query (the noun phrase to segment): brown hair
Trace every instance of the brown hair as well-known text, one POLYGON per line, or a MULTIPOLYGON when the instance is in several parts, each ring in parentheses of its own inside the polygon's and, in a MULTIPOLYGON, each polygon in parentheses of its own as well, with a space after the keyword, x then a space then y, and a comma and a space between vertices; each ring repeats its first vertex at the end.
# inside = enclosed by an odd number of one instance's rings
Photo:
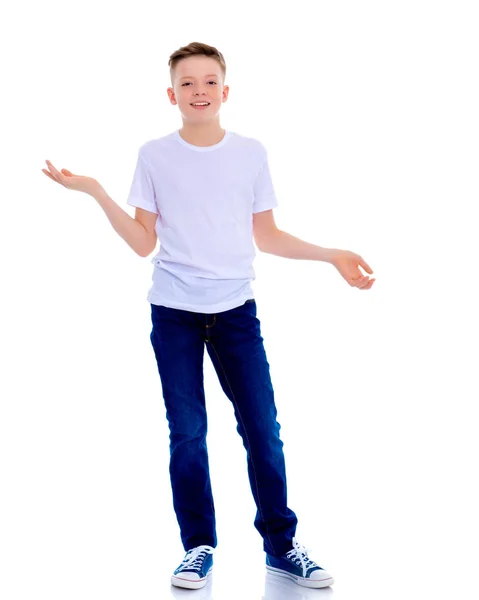
POLYGON ((168 64, 170 67, 170 77, 173 84, 173 78, 174 70, 179 61, 188 57, 201 55, 211 57, 217 60, 221 68, 224 82, 226 74, 226 65, 223 54, 213 46, 198 42, 193 42, 185 46, 181 47, 170 55, 168 64))

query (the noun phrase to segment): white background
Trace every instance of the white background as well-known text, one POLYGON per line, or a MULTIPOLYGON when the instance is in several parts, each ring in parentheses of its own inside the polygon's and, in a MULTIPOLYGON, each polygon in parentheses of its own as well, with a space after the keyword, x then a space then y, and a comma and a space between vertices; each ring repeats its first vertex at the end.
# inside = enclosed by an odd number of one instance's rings
POLYGON ((261 538, 252 525, 256 511, 247 476, 245 453, 233 413, 205 350, 205 383, 209 421, 208 448, 218 523, 218 541, 212 591, 195 597, 300 600, 325 596, 347 599, 478 598, 477 438, 478 352, 477 218, 472 217, 478 201, 478 20, 473 2, 412 1, 274 2, 56 2, 46 1, 1 9, 2 82, 1 345, 2 358, 0 433, 0 596, 5 600, 30 599, 179 598, 182 590, 170 589, 169 577, 184 555, 172 503, 168 469, 168 429, 157 368, 150 340, 150 307, 146 300, 154 265, 136 255, 115 232, 95 199, 52 182, 41 172, 47 158, 57 167, 96 178, 119 205, 133 215, 126 201, 140 144, 181 127, 180 111, 168 101, 170 53, 195 40, 215 46, 225 55, 230 96, 221 113, 221 126, 258 139, 266 146, 279 205, 274 214, 279 227, 311 243, 356 251, 372 266, 377 281, 368 292, 349 287, 332 265, 256 253, 254 290, 274 386, 288 473, 288 502, 299 518, 297 538, 336 580, 332 588, 319 591, 267 582, 261 538))

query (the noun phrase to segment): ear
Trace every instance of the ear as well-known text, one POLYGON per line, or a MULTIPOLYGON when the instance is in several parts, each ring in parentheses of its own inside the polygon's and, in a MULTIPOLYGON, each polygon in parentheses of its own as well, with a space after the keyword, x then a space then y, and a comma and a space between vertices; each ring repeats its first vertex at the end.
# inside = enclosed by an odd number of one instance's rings
POLYGON ((177 104, 173 88, 170 87, 166 89, 171 103, 173 104, 177 104))

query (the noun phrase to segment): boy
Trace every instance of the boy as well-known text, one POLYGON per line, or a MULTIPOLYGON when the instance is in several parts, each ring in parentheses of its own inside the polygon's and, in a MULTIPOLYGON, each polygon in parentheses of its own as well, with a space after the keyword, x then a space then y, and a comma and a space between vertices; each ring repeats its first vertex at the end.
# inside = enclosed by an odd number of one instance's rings
POLYGON ((153 328, 150 336, 160 375, 170 433, 170 476, 175 510, 186 555, 170 579, 174 586, 196 589, 204 586, 211 575, 216 544, 215 516, 206 445, 207 421, 203 383, 203 362, 205 345, 226 395, 232 403, 247 455, 248 475, 257 510, 254 524, 262 537, 267 570, 290 579, 305 587, 328 587, 334 578, 307 556, 307 551, 295 538, 297 516, 287 505, 285 464, 271 380, 251 286, 255 275, 252 265, 255 253, 252 239, 261 251, 289 258, 327 261, 334 265, 350 285, 369 290, 375 280, 362 275, 358 265, 373 273, 363 259, 352 252, 318 247, 298 239, 275 227, 272 209, 278 205, 270 176, 266 150, 260 142, 220 128, 219 115, 221 104, 228 99, 229 87, 224 84, 226 67, 223 55, 215 47, 193 42, 171 54, 169 62, 172 87, 167 90, 171 104, 179 106, 184 127, 141 146, 127 204, 136 207, 134 220, 113 201, 95 179, 74 175, 64 168, 60 173, 47 161, 50 171, 43 170, 49 177, 70 189, 86 192, 97 200, 117 232, 141 257, 149 256, 160 239, 160 252, 154 256, 153 284, 148 294, 153 328))

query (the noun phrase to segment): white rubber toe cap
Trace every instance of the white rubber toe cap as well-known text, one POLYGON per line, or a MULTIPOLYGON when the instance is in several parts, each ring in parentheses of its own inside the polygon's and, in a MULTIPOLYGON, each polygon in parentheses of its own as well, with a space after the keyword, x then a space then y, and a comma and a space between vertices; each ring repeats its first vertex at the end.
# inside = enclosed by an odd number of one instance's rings
POLYGON ((309 578, 310 579, 315 581, 330 580, 328 579, 333 580, 332 576, 325 570, 323 569, 316 569, 316 570, 312 572, 309 578))

